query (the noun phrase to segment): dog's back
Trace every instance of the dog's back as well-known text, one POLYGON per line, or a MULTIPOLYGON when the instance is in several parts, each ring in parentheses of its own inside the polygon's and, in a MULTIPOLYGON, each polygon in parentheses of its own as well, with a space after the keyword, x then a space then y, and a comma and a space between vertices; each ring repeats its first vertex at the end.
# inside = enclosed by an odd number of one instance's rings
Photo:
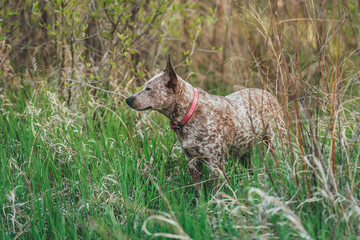
POLYGON ((237 113, 236 115, 235 128, 237 132, 237 136, 234 140, 234 145, 239 146, 244 145, 243 148, 250 147, 252 141, 252 145, 256 139, 261 140, 265 137, 268 137, 273 140, 276 131, 278 137, 282 142, 285 138, 285 124, 283 118, 283 112, 276 98, 268 92, 261 89, 250 88, 246 88, 226 96, 234 106, 237 113))

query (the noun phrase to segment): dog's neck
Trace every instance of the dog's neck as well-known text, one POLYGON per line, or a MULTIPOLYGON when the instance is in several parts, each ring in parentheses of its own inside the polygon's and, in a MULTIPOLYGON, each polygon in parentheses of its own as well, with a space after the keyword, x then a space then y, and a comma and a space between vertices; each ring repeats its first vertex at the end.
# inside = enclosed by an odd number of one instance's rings
POLYGON ((178 76, 178 80, 177 85, 175 91, 176 96, 175 97, 175 101, 169 109, 164 109, 161 113, 168 117, 172 123, 176 124, 180 122, 185 116, 189 110, 194 98, 194 87, 188 83, 183 80, 178 76))

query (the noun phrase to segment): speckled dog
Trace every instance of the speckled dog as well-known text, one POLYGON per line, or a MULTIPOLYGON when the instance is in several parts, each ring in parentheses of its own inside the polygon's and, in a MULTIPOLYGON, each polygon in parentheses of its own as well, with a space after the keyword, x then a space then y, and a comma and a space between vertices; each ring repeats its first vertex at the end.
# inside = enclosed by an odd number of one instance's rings
POLYGON ((249 153, 257 141, 266 140, 269 146, 275 146, 275 139, 279 140, 278 145, 282 144, 285 139, 285 127, 282 110, 278 102, 270 93, 260 89, 243 89, 224 97, 209 94, 201 89, 196 89, 175 73, 169 57, 166 69, 161 73, 149 80, 141 91, 126 99, 127 104, 132 108, 139 111, 152 109, 161 113, 170 119, 172 128, 187 158, 189 171, 197 189, 202 179, 202 163, 207 164, 215 176, 220 174, 224 176, 224 164, 228 150, 232 156, 240 159, 244 153, 249 153), (275 131, 278 136, 275 138, 275 131))

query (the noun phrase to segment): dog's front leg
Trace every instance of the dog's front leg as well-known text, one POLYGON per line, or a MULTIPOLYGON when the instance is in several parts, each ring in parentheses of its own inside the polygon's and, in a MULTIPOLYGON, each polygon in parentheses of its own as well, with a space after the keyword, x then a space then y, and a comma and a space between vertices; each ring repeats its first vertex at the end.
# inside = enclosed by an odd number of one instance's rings
POLYGON ((226 174, 225 168, 224 165, 224 158, 220 158, 216 161, 210 162, 209 165, 211 172, 212 177, 214 181, 214 187, 215 191, 218 191, 220 188, 222 184, 222 182, 220 186, 219 181, 219 180, 223 179, 225 181, 229 184, 230 184, 230 182, 226 174))
POLYGON ((198 162, 194 164, 188 165, 188 168, 196 190, 197 194, 201 193, 200 192, 200 187, 202 183, 202 179, 203 175, 202 171, 203 165, 202 165, 203 163, 199 161, 200 162, 198 162))
POLYGON ((191 177, 193 181, 195 189, 198 195, 200 194, 200 188, 203 176, 202 169, 203 171, 203 164, 200 160, 196 159, 189 159, 188 157, 188 167, 190 174, 191 177))

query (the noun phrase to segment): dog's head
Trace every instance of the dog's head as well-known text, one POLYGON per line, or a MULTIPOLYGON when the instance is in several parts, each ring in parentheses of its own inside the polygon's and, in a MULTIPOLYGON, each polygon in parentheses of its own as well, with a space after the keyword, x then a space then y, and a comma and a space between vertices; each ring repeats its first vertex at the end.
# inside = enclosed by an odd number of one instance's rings
POLYGON ((126 103, 132 108, 136 110, 141 111, 152 109, 162 112, 164 109, 168 109, 172 106, 175 101, 176 94, 176 88, 178 84, 178 78, 172 65, 169 54, 169 56, 166 68, 163 72, 155 76, 145 83, 143 89, 139 92, 126 99, 126 103))

